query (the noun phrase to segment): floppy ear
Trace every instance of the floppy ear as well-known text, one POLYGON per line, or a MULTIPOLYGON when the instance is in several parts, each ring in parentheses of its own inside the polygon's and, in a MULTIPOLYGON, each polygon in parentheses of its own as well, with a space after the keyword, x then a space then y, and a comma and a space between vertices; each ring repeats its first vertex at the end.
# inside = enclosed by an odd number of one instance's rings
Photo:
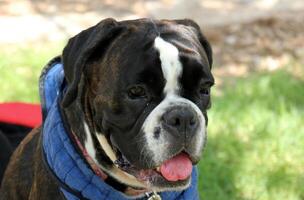
POLYGON ((203 34, 198 24, 192 20, 190 19, 185 19, 181 20, 174 20, 179 24, 181 24, 186 26, 190 26, 194 28, 195 29, 199 40, 206 53, 207 57, 210 67, 211 68, 213 63, 212 50, 210 43, 208 42, 206 38, 203 34))
POLYGON ((102 56, 103 52, 107 49, 107 47, 122 30, 123 26, 118 22, 111 18, 106 18, 108 19, 103 20, 96 25, 92 27, 81 32, 69 40, 63 51, 62 57, 64 70, 65 78, 68 84, 67 90, 62 102, 62 106, 66 107, 72 103, 76 99, 78 91, 78 85, 80 81, 81 77, 83 71, 85 66, 89 60, 92 54, 97 50, 102 52, 98 52, 98 55, 102 56))

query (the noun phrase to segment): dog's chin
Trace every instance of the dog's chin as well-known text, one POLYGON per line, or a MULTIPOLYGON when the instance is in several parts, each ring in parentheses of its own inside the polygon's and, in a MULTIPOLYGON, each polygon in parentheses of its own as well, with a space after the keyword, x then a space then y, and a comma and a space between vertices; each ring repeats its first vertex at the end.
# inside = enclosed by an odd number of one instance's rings
POLYGON ((148 170, 141 170, 140 175, 135 177, 139 180, 145 182, 150 190, 158 192, 167 191, 177 191, 186 189, 190 184, 191 180, 191 176, 190 176, 183 180, 171 181, 169 181, 165 178, 158 172, 154 169, 150 169, 148 170))
MULTIPOLYGON (((127 161, 125 157, 121 155, 121 156, 119 160, 121 161, 116 162, 116 166, 118 167, 125 172, 133 176, 139 181, 143 183, 147 188, 144 188, 153 191, 157 192, 168 191, 178 191, 186 189, 190 185, 191 179, 191 171, 188 176, 179 179, 173 180, 169 180, 162 174, 161 169, 162 168, 158 166, 164 165, 162 164, 167 161, 166 160, 162 163, 161 163, 156 167, 148 169, 141 169, 136 167, 127 161)), ((181 154, 185 155, 187 153, 183 152, 178 153, 181 154)), ((191 170, 192 172, 192 162, 191 164, 191 170)), ((190 156, 187 155, 189 158, 190 160, 190 156)), ((171 156, 171 158, 173 157, 175 156, 171 156)))

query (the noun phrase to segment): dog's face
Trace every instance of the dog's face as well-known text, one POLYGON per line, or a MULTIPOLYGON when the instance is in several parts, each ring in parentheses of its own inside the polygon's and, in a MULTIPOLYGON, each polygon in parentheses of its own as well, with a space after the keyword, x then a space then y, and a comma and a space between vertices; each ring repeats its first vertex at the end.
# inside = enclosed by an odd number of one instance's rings
POLYGON ((131 179, 149 189, 159 191, 183 189, 189 185, 193 165, 199 161, 206 139, 207 109, 210 105, 210 88, 213 84, 214 80, 210 70, 212 62, 210 45, 203 37, 197 25, 190 20, 176 21, 153 21, 145 19, 112 23, 112 36, 105 41, 101 41, 88 57, 81 72, 85 81, 81 94, 81 99, 86 114, 85 131, 85 146, 101 167, 120 181, 130 185, 140 186, 127 181, 131 179), (105 166, 94 150, 101 149, 112 162, 112 166, 105 166), (124 177, 117 174, 118 169, 124 172, 124 177), (97 138, 98 144, 92 141, 97 138))

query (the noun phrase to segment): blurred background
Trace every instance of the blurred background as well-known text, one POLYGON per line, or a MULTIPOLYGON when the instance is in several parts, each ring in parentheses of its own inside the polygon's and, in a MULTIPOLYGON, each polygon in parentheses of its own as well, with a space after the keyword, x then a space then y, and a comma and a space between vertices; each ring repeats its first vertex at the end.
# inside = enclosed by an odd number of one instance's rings
POLYGON ((104 18, 111 17, 121 20, 143 17, 162 18, 191 18, 198 22, 213 48, 215 64, 212 69, 217 82, 213 90, 213 105, 209 112, 208 143, 199 166, 199 189, 202 200, 304 200, 304 11, 304 0, 130 0, 80 0, 76 1, 66 0, 0 0, 0 102, 18 101, 38 103, 38 80, 42 67, 53 57, 60 54, 68 38, 82 30, 95 24, 104 18))

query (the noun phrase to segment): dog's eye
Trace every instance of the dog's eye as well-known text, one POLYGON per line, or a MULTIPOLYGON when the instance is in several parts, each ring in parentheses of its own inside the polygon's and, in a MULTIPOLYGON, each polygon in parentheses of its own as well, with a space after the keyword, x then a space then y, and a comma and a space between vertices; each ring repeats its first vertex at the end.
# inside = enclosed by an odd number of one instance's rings
POLYGON ((129 88, 128 92, 128 96, 133 99, 136 98, 141 98, 146 97, 146 93, 145 88, 139 85, 134 85, 136 86, 131 86, 133 87, 129 88))

